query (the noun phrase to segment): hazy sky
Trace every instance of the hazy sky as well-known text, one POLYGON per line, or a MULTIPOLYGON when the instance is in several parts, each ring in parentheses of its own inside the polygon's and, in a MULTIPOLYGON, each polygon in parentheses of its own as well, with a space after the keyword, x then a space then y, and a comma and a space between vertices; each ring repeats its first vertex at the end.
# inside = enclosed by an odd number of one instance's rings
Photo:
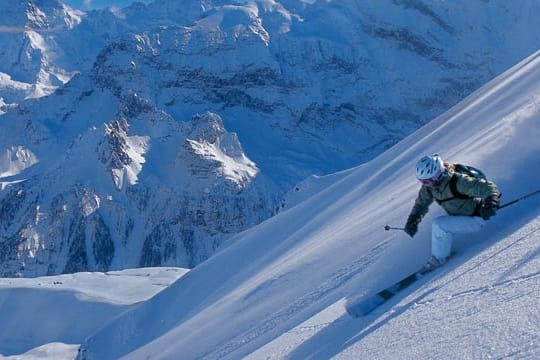
MULTIPOLYGON (((136 1, 136 0, 64 0, 65 3, 72 7, 77 9, 86 10, 104 8, 110 6, 119 7, 123 7, 127 6, 136 1)), ((137 1, 145 3, 149 3, 154 0, 137 0, 137 1)))

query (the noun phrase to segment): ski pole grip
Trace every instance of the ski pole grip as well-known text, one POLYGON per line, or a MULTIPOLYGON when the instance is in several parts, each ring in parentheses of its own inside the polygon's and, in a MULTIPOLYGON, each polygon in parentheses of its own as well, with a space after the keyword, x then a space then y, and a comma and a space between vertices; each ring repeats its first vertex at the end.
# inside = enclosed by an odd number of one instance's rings
POLYGON ((393 230, 404 230, 404 228, 396 227, 392 227, 388 225, 385 225, 384 228, 386 231, 393 230))

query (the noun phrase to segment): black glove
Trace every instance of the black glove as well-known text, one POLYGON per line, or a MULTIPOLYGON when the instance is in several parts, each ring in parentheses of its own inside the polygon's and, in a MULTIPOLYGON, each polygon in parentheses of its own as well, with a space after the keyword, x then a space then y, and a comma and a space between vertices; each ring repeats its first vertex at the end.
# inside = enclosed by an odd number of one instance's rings
POLYGON ((494 196, 488 196, 482 203, 482 205, 479 211, 480 216, 485 220, 487 220, 491 217, 495 215, 497 210, 499 206, 499 201, 498 197, 494 196))
POLYGON ((414 237, 418 230, 418 225, 421 221, 421 217, 417 215, 411 214, 408 218, 404 230, 411 238, 414 237))

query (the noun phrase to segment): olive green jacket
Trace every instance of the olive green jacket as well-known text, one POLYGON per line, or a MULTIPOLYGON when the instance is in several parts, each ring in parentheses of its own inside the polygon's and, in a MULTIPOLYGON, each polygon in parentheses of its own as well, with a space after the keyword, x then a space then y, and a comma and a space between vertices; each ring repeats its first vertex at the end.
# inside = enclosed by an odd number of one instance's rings
POLYGON ((455 173, 452 167, 445 169, 440 180, 439 186, 434 187, 422 186, 419 192, 410 215, 416 215, 422 218, 428 211, 430 206, 434 200, 450 215, 479 216, 478 212, 483 200, 491 196, 500 197, 499 192, 495 184, 487 180, 472 177, 459 173, 455 173), (450 185, 450 180, 453 175, 457 177, 456 187, 459 193, 472 197, 468 199, 456 198, 452 192, 450 185))

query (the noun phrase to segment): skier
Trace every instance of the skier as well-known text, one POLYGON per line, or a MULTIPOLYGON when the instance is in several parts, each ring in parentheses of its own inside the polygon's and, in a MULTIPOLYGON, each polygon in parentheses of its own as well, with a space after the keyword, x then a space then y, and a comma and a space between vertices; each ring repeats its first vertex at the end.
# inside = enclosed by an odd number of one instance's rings
POLYGON ((500 193, 494 183, 483 178, 470 176, 456 171, 456 167, 452 164, 444 162, 438 154, 423 157, 416 163, 416 176, 422 185, 406 223, 404 230, 411 238, 417 233, 419 224, 428 211, 430 206, 434 200, 445 210, 448 215, 437 217, 432 222, 432 256, 425 266, 425 270, 431 270, 445 263, 451 252, 453 234, 459 234, 476 232, 482 230, 487 220, 496 214, 499 204, 500 193))

